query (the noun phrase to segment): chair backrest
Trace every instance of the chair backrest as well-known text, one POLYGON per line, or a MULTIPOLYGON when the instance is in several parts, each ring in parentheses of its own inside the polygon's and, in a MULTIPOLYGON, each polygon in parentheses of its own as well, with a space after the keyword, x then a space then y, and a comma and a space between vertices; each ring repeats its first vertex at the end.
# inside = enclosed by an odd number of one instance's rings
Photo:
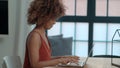
POLYGON ((3 59, 5 63, 6 68, 22 68, 22 64, 19 56, 5 56, 3 59))
POLYGON ((61 33, 60 35, 48 36, 48 40, 50 41, 52 52, 52 56, 59 56, 72 55, 72 47, 73 37, 63 37, 63 36, 61 33))

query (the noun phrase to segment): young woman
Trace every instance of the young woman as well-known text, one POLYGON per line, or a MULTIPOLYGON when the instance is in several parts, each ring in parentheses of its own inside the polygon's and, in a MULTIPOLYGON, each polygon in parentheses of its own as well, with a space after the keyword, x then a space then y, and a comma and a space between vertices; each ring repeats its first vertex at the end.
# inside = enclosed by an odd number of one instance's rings
POLYGON ((65 9, 63 3, 62 5, 62 0, 33 0, 30 5, 30 6, 28 10, 28 24, 35 24, 36 26, 29 34, 26 41, 26 51, 25 55, 24 66, 23 68, 40 68, 50 66, 58 65, 59 63, 63 64, 67 64, 69 62, 73 62, 77 63, 79 59, 79 57, 75 56, 67 56, 69 57, 63 56, 51 58, 51 49, 50 44, 49 42, 45 31, 48 29, 49 29, 55 24, 56 20, 65 14, 65 9))

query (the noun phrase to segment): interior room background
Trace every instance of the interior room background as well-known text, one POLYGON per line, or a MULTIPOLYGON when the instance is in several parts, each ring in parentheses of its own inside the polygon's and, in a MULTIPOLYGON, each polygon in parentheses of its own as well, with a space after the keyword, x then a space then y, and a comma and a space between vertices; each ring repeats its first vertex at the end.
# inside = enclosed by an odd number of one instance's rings
MULTIPOLYGON (((83 57, 87 57, 90 50, 93 47, 90 45, 94 44, 94 48, 92 53, 91 56, 98 55, 110 55, 111 53, 111 48, 112 38, 115 31, 120 28, 120 0, 63 0, 65 4, 67 11, 66 10, 66 15, 58 20, 56 24, 54 25, 52 29, 48 30, 48 36, 58 35, 59 34, 63 34, 64 37, 73 37, 72 53, 73 55, 77 55, 83 57)), ((0 66, 2 62, 2 58, 5 56, 14 55, 19 55, 21 58, 22 63, 23 63, 25 47, 25 43, 26 37, 28 33, 34 26, 28 26, 27 23, 26 12, 28 8, 30 1, 31 0, 8 0, 9 2, 9 35, 6 37, 0 37, 0 66)), ((115 44, 113 48, 113 54, 116 55, 120 56, 120 44, 119 42, 115 42, 115 44)), ((120 39, 118 35, 119 34, 116 34, 115 39, 120 39)))

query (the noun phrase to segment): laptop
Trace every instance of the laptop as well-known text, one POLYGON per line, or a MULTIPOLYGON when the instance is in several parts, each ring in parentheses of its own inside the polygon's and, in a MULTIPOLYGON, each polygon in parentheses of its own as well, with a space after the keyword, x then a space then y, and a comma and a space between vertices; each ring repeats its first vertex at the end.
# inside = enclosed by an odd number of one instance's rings
POLYGON ((92 45, 92 47, 88 55, 88 58, 87 56, 83 62, 83 60, 81 61, 77 64, 73 63, 69 63, 65 65, 57 65, 60 67, 73 67, 84 68, 84 66, 85 66, 87 62, 89 57, 91 54, 93 50, 94 45, 92 45))

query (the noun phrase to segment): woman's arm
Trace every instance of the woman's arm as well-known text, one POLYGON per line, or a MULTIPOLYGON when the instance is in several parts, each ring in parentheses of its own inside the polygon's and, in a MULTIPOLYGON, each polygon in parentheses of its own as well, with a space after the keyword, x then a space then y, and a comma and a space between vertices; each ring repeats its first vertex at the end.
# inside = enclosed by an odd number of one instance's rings
POLYGON ((27 44, 29 55, 30 63, 32 67, 33 68, 40 68, 48 66, 54 66, 60 63, 65 64, 66 64, 70 61, 72 60, 68 58, 60 58, 60 57, 52 60, 46 61, 40 61, 39 63, 39 49, 41 45, 41 40, 39 34, 35 32, 31 33, 31 34, 28 38, 27 44))
POLYGON ((51 60, 52 59, 56 59, 63 58, 72 58, 78 60, 80 60, 80 57, 76 56, 71 56, 73 55, 69 56, 52 56, 51 60))
POLYGON ((73 60, 71 57, 67 56, 59 56, 55 58, 48 61, 39 61, 39 49, 41 45, 41 40, 39 34, 36 32, 34 32, 32 33, 31 34, 28 38, 27 44, 29 55, 30 61, 30 65, 31 63, 32 68, 40 68, 48 66, 54 66, 59 64, 59 63, 63 64, 67 64, 69 62, 78 62, 78 57, 76 60, 74 56, 73 60))
POLYGON ((27 43, 28 50, 30 62, 31 66, 34 68, 34 67, 39 68, 39 64, 38 66, 39 60, 39 48, 41 43, 40 39, 41 41, 39 34, 35 32, 31 32, 31 33, 28 38, 27 43))

